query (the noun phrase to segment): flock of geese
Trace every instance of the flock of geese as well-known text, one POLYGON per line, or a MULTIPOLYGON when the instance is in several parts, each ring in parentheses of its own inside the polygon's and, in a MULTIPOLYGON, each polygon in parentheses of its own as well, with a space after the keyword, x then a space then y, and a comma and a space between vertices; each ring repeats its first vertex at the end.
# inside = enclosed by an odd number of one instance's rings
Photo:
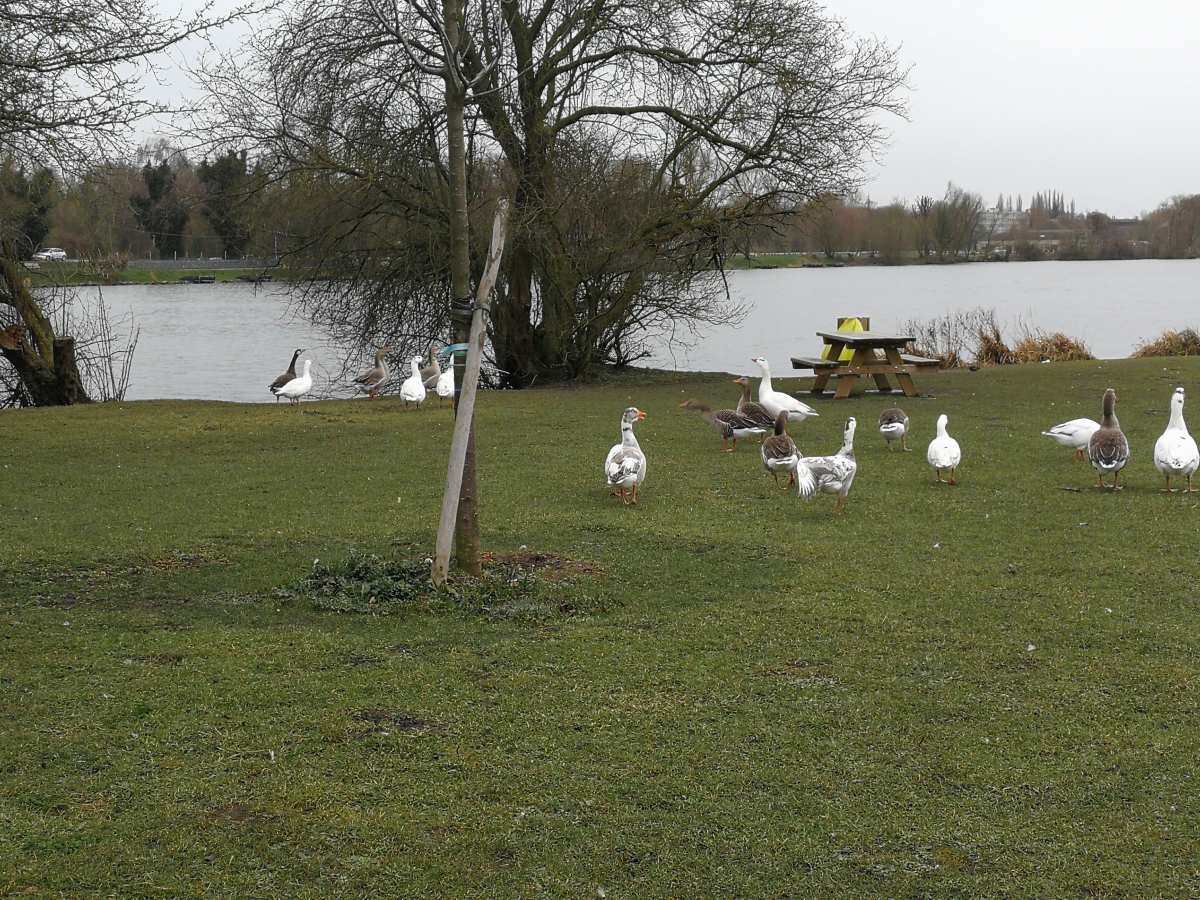
MULTIPOLYGON (((435 393, 440 408, 446 398, 453 398, 455 390, 453 365, 443 371, 437 357, 444 350, 437 343, 430 343, 426 357, 415 357, 410 361, 411 374, 400 386, 399 395, 407 410, 413 408, 418 410, 430 392, 435 393)), ((310 373, 312 360, 305 360, 301 375, 296 374, 296 362, 304 351, 297 348, 286 372, 269 385, 269 390, 278 399, 287 398, 293 405, 312 390, 313 380, 310 373)), ((373 400, 391 377, 385 356, 393 351, 393 347, 382 347, 375 353, 375 366, 352 380, 359 390, 373 400)))
MULTIPOLYGON (((760 452, 764 469, 772 476, 778 489, 796 485, 799 496, 807 500, 822 492, 838 497, 832 512, 840 513, 858 469, 853 446, 857 420, 851 416, 845 424, 842 447, 832 456, 805 457, 786 433, 786 423, 819 415, 813 408, 792 396, 773 390, 768 360, 760 357, 753 359, 762 372, 757 403, 751 400, 749 379, 744 376, 733 381, 743 389, 736 409, 714 410, 698 400, 686 400, 679 407, 697 411, 722 439, 722 452, 733 452, 738 439, 763 435, 760 452), (780 475, 790 475, 786 485, 780 485, 780 475)), ((1110 387, 1102 398, 1103 421, 1080 418, 1057 425, 1041 433, 1076 451, 1076 460, 1087 459, 1099 474, 1099 487, 1119 490, 1118 476, 1129 460, 1129 445, 1114 413, 1116 394, 1110 387), (1104 481, 1111 474, 1111 485, 1104 481)), ((603 466, 610 495, 619 495, 623 503, 636 505, 638 489, 646 478, 647 460, 633 432, 634 423, 645 418, 645 413, 634 406, 624 410, 620 420, 621 441, 610 449, 603 466)), ((1171 477, 1186 478, 1186 491, 1192 491, 1191 477, 1200 466, 1200 450, 1188 432, 1183 418, 1184 388, 1177 387, 1172 397, 1169 424, 1155 445, 1154 462, 1167 481, 1163 491, 1171 492, 1171 477)), ((962 453, 959 443, 947 433, 948 416, 939 415, 935 435, 925 455, 938 483, 955 484, 962 453)), ((892 441, 899 441, 904 452, 910 419, 901 408, 889 408, 880 413, 878 426, 890 452, 892 441)))

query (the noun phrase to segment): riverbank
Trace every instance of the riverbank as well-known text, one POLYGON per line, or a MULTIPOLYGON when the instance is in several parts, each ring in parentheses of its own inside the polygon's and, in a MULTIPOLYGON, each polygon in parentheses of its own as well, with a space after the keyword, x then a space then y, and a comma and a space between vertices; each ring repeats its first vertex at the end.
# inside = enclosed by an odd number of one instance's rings
POLYGON ((432 547, 452 423, 449 409, 405 413, 397 401, 335 401, 275 407, 199 402, 114 403, 67 409, 0 411, 8 501, 0 525, 5 729, 0 734, 0 835, 7 892, 278 897, 477 895, 824 897, 1108 894, 1179 896, 1193 892, 1192 837, 1200 827, 1192 745, 1200 567, 1179 541, 1196 527, 1196 495, 1164 494, 1150 459, 1175 383, 1200 383, 1200 359, 1041 364, 921 376, 921 398, 856 395, 789 429, 806 454, 834 451, 847 415, 857 416, 859 473, 842 516, 773 487, 752 444, 723 455, 713 431, 677 404, 691 397, 726 406, 737 397, 727 377, 485 394, 477 412, 484 548, 555 552, 567 560, 517 575, 492 606, 461 598, 352 604, 368 614, 335 614, 297 586, 310 572, 356 554, 423 560, 432 547), (1094 472, 1037 432, 1069 417, 1098 415, 1100 391, 1112 385, 1134 455, 1118 493, 1093 490, 1094 472), (599 473, 621 409, 632 404, 649 413, 636 432, 651 462, 637 509, 608 498, 599 473), (965 453, 957 487, 935 484, 922 452, 942 411, 965 453), (898 402, 910 413, 914 453, 887 452, 873 425, 880 409, 898 402), (537 582, 536 604, 525 604, 520 585, 537 582))

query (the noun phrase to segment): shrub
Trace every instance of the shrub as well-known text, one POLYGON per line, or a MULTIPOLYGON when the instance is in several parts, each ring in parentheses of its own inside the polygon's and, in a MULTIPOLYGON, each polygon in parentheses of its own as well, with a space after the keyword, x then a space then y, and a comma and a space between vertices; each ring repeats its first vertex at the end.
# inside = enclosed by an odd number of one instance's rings
POLYGON ((1193 329, 1188 328, 1178 332, 1167 331, 1155 340, 1142 342, 1131 355, 1135 358, 1200 355, 1200 335, 1193 329))
POLYGON ((981 365, 1000 365, 1009 364, 1017 361, 1012 351, 1004 342, 1000 329, 993 319, 988 328, 980 328, 976 335, 976 348, 973 361, 981 365))
POLYGON ((1069 337, 1061 332, 1046 333, 1040 330, 1029 330, 1027 327, 1013 350, 1014 361, 1021 363, 1049 361, 1062 361, 1091 360, 1095 358, 1088 347, 1083 341, 1069 337))

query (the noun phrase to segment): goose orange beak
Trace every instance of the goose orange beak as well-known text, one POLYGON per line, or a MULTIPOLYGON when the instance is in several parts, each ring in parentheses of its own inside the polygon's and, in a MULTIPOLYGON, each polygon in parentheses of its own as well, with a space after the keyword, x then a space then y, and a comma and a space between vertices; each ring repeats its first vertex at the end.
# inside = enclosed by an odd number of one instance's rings
POLYGON ((646 414, 642 411, 639 408, 637 417, 639 421, 645 418, 646 418, 646 414))

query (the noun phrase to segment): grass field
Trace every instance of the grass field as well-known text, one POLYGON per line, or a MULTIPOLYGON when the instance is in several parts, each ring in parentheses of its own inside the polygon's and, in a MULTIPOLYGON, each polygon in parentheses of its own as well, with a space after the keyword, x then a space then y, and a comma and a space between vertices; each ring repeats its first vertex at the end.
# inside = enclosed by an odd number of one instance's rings
MULTIPOLYGON (((118 270, 92 270, 73 262, 44 262, 39 264, 39 268, 30 272, 29 277, 32 283, 38 286, 56 284, 107 283, 110 276, 122 283, 178 283, 183 276, 213 276, 217 282, 237 280, 240 275, 259 275, 263 269, 255 268, 251 262, 243 269, 222 268, 210 269, 159 268, 153 269, 130 267, 118 270)), ((271 271, 277 279, 285 276, 283 272, 277 268, 271 271)))
POLYGON ((351 615, 318 608, 294 587, 312 568, 359 553, 421 558, 431 551, 452 419, 448 410, 406 414, 396 401, 331 401, 291 407, 167 401, 0 413, 0 602, 0 893, 132 897, 1161 897, 1200 896, 1200 776, 1197 772, 1198 494, 1164 494, 1150 458, 1176 382, 1200 398, 1200 358, 1030 365, 919 376, 922 397, 900 401, 912 418, 911 453, 885 452, 874 419, 893 399, 870 395, 817 403, 822 416, 789 429, 806 454, 834 452, 847 414, 857 416, 859 473, 842 516, 774 488, 753 444, 728 455, 683 399, 730 405, 738 394, 728 377, 637 376, 602 386, 482 395, 478 419, 484 548, 555 550, 581 564, 552 585, 566 611, 426 599, 351 615), (1134 452, 1118 493, 1093 489, 1094 472, 1037 432, 1059 421, 1098 412, 1107 385, 1134 452), (627 404, 649 413, 637 429, 650 469, 636 509, 609 499, 599 471, 627 404), (936 485, 923 453, 941 411, 965 450, 959 486, 936 485))

